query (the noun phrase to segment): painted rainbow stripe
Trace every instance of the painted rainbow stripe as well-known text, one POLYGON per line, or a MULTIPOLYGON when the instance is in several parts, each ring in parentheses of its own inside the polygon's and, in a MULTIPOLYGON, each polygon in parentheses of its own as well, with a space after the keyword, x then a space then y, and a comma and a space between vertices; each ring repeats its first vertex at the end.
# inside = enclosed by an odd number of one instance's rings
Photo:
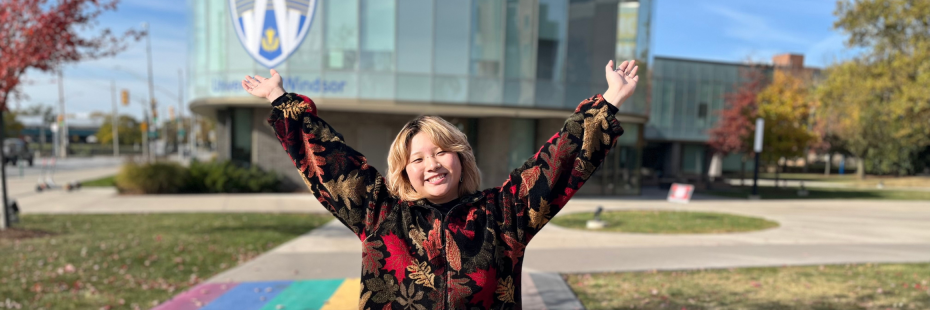
POLYGON ((360 278, 350 278, 348 279, 335 279, 228 283, 204 283, 176 296, 172 299, 158 306, 153 310, 225 310, 229 309, 258 310, 276 310, 287 309, 318 310, 357 309, 360 289, 360 278))

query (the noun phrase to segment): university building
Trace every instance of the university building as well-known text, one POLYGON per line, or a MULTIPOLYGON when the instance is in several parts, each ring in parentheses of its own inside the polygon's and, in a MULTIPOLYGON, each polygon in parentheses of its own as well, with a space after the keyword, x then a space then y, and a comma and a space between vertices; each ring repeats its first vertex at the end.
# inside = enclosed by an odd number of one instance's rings
POLYGON ((641 190, 641 172, 651 97, 656 95, 648 72, 655 66, 650 53, 653 0, 286 0, 190 0, 192 33, 189 44, 189 92, 193 112, 216 120, 218 157, 279 172, 295 186, 303 186, 298 174, 266 122, 271 107, 264 99, 254 98, 240 88, 240 80, 247 75, 267 75, 269 66, 282 73, 285 90, 307 95, 315 100, 321 117, 343 135, 349 145, 366 155, 370 164, 385 173, 389 146, 404 124, 420 114, 440 115, 459 127, 468 137, 475 152, 485 188, 502 185, 510 171, 531 157, 542 143, 558 130, 580 101, 607 89, 603 69, 609 59, 637 59, 642 77, 636 95, 624 104, 617 116, 626 130, 607 160, 581 191, 588 195, 637 195, 641 190))

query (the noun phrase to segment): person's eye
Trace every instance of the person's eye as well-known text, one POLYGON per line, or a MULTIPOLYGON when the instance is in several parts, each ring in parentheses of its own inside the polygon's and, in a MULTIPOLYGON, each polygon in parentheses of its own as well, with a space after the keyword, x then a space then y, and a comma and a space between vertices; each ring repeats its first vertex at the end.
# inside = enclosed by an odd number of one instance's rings
POLYGON ((436 154, 439 155, 443 155, 447 153, 446 151, 440 151, 436 154))
POLYGON ((418 163, 422 162, 422 159, 421 158, 417 158, 411 161, 413 163, 418 163))

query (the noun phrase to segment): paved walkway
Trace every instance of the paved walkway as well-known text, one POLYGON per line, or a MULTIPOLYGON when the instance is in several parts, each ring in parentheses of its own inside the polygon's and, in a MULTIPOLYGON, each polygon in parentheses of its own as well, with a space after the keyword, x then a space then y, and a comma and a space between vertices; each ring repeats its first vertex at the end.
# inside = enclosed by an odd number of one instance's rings
MULTIPOLYGON (((732 199, 717 199, 699 196, 691 204, 672 204, 664 201, 662 192, 646 191, 646 196, 621 199, 598 199, 578 197, 570 201, 561 214, 591 211, 600 205, 609 210, 632 209, 710 211, 761 217, 781 223, 779 227, 758 232, 702 235, 658 235, 580 231, 549 225, 526 247, 524 296, 526 305, 535 305, 534 309, 571 309, 579 304, 572 298, 563 298, 567 288, 557 274, 615 271, 660 270, 879 262, 925 262, 930 260, 930 201, 830 200, 799 200, 751 201, 732 199)), ((301 281, 331 280, 349 284, 360 275, 361 257, 360 243, 350 231, 335 221, 282 245, 250 261, 211 278, 204 285, 256 287, 277 281, 286 281, 288 287, 303 287, 310 284, 301 281)), ((84 189, 78 192, 50 192, 19 199, 24 213, 126 213, 149 212, 293 212, 326 213, 321 205, 309 194, 117 196, 112 190, 84 189)))

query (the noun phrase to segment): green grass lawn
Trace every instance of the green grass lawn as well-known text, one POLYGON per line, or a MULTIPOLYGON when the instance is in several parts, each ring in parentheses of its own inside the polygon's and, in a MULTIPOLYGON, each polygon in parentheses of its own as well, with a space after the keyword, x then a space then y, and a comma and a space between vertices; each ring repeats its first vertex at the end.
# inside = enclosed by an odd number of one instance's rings
POLYGON ((98 309, 109 306, 121 309, 150 308, 220 272, 247 261, 270 249, 325 223, 333 217, 326 215, 289 214, 150 214, 146 215, 24 215, 17 228, 0 234, 0 306, 7 298, 27 309, 98 309), (40 231, 50 235, 28 239, 13 239, 12 234, 25 234, 24 229, 33 232, 40 231))
POLYGON ((115 176, 107 176, 109 177, 105 177, 98 179, 82 182, 81 183, 82 186, 89 187, 115 187, 115 176))
POLYGON ((930 309, 930 263, 910 264, 879 264, 730 269, 730 270, 586 274, 565 275, 567 281, 587 309, 685 309, 689 310, 710 309, 788 309, 812 310, 817 309, 930 309))
MULTIPOLYGON (((930 200, 930 191, 881 190, 863 189, 827 188, 808 188, 809 194, 807 197, 801 197, 797 195, 798 188, 785 188, 759 187, 759 193, 762 199, 879 199, 902 200, 930 200)), ((751 192, 751 187, 736 187, 731 190, 720 190, 698 191, 701 193, 728 197, 741 198, 747 198, 751 192)))
MULTIPOLYGON (((632 211, 606 211, 601 214, 601 219, 607 223, 603 231, 641 233, 677 234, 702 233, 720 233, 753 231, 777 227, 778 223, 758 218, 749 217, 718 213, 701 212, 658 211, 634 210, 632 211)), ((586 222, 594 217, 592 212, 583 212, 560 215, 554 218, 551 223, 564 227, 578 229, 586 229, 586 222)))

